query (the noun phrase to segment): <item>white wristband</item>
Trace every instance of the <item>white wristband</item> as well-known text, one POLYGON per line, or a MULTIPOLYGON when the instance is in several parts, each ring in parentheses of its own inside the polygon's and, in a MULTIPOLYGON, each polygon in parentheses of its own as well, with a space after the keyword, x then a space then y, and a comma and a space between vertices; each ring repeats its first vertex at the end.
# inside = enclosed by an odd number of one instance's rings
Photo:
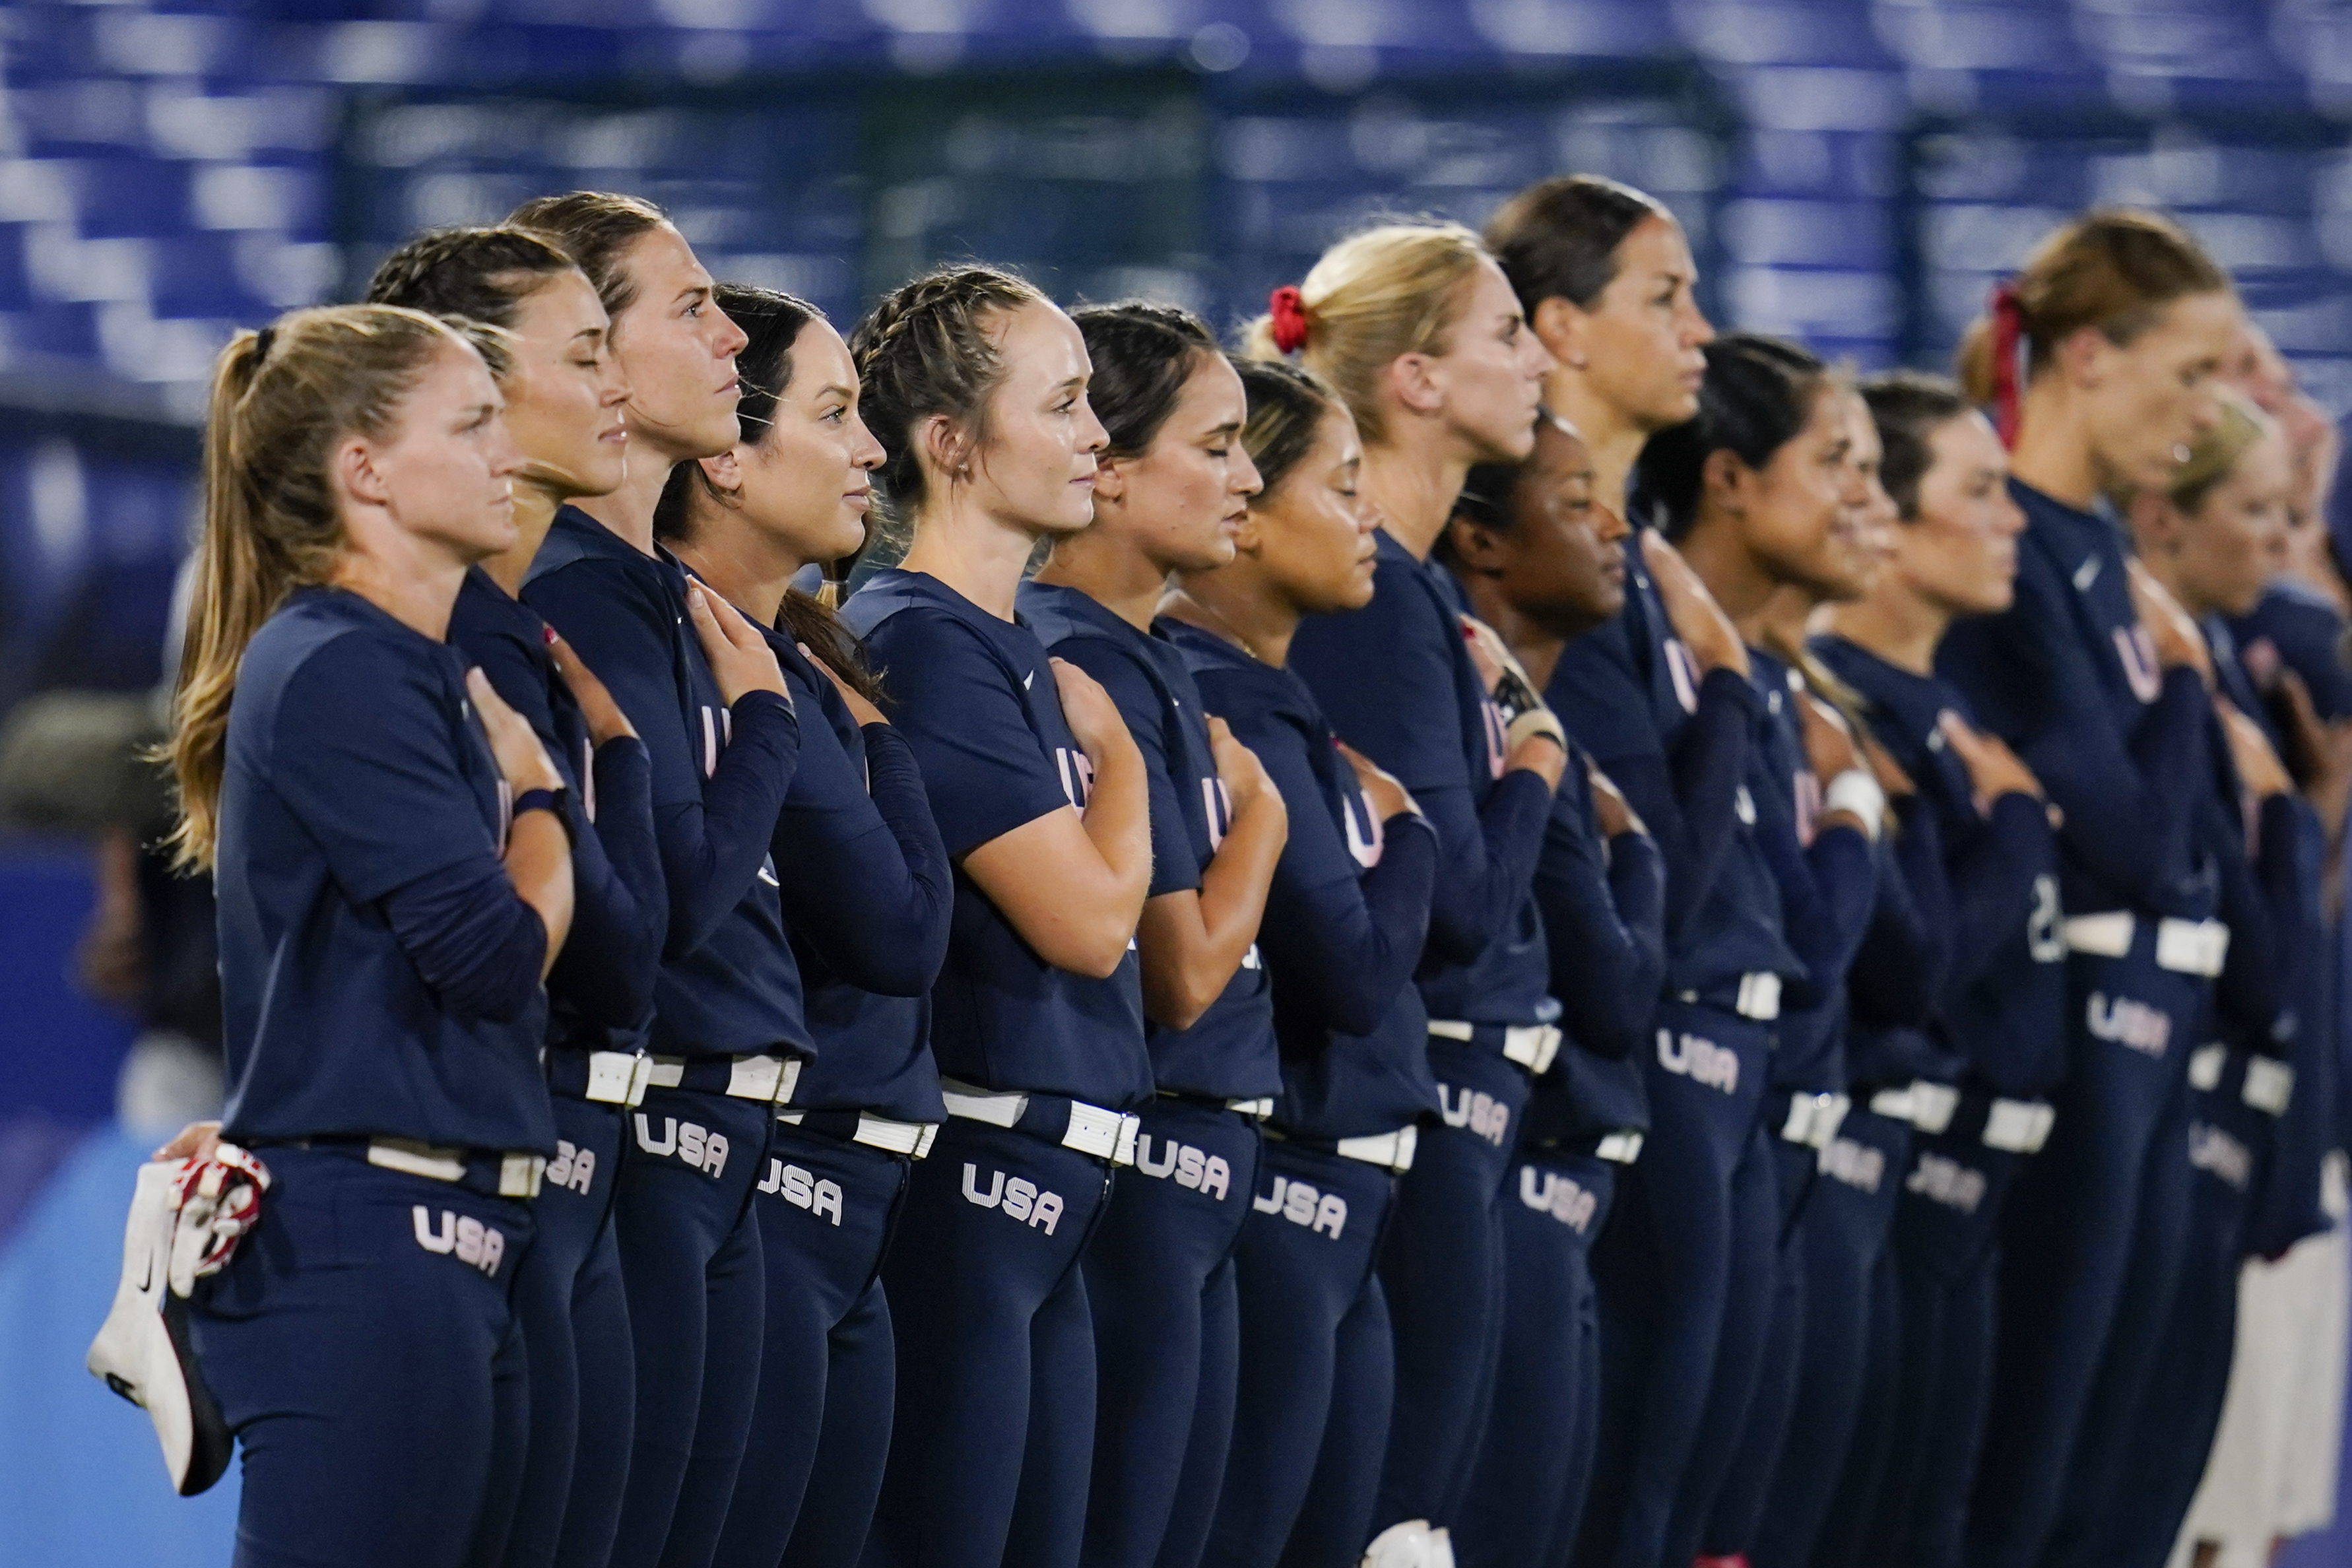
POLYGON ((1507 731, 1507 747, 1513 751, 1526 739, 1534 734, 1547 735, 1559 744, 1564 755, 1568 749, 1564 728, 1554 713, 1547 708, 1538 707, 1521 711, 1511 721, 1507 731))
POLYGON ((1868 837, 1874 843, 1879 837, 1886 807, 1885 793, 1874 777, 1862 768, 1848 768, 1831 780, 1823 794, 1823 812, 1849 811, 1859 818, 1868 837))

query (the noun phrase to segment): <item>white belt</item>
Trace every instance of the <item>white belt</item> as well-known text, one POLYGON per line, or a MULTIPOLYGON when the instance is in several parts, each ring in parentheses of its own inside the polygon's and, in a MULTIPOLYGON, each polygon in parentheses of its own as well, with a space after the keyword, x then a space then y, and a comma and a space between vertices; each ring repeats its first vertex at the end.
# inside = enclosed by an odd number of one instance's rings
MULTIPOLYGON (((1062 1145, 1118 1165, 1132 1165, 1139 1117, 1070 1100, 1067 1125, 1059 1141, 1062 1145)), ((942 1093, 949 1115, 1011 1129, 1022 1121, 1032 1098, 1024 1093, 989 1090, 942 1079, 942 1093)))
POLYGON ((2047 1102, 1997 1099, 1990 1105, 1981 1141, 1986 1147, 2025 1155, 2040 1152, 2054 1123, 2055 1109, 2047 1102))
POLYGON ((654 1058, 640 1052, 595 1051, 589 1054, 587 1080, 583 1098, 589 1100, 633 1107, 640 1104, 650 1079, 654 1058))
POLYGON ((2190 1057, 2188 1071, 2189 1082, 2193 1089, 2209 1092, 2218 1088, 2227 1058, 2227 1047, 2218 1043, 2210 1043, 2197 1048, 2190 1057))
POLYGON ((1595 1156, 1605 1161, 1630 1165, 1638 1160, 1644 1142, 1644 1134, 1637 1131, 1624 1131, 1612 1133, 1602 1138, 1594 1151, 1595 1156))
POLYGON ((1225 1102, 1225 1109, 1261 1121, 1272 1115, 1276 1101, 1273 1097, 1261 1097, 1256 1099, 1242 1100, 1231 1100, 1225 1102))
MULTIPOLYGON (((1782 979, 1776 972, 1750 972, 1740 976, 1732 1009, 1739 1016, 1757 1021, 1774 1021, 1780 1014, 1782 979)), ((1697 1004, 1701 998, 1696 990, 1678 993, 1678 1000, 1687 1004, 1697 1004)))
MULTIPOLYGON (((468 1173, 465 1151, 397 1140, 375 1140, 367 1144, 366 1158, 370 1164, 445 1183, 460 1183, 468 1173)), ((526 1152, 508 1152, 500 1157, 498 1196, 532 1198, 539 1194, 545 1162, 544 1157, 526 1152)))
POLYGON ((1960 1097, 1956 1088, 1927 1080, 1916 1080, 1906 1087, 1878 1090, 1871 1099, 1868 1109, 1874 1114, 1907 1122, 1929 1135, 1945 1131, 1958 1108, 1960 1097))
MULTIPOLYGON (((860 1110, 856 1126, 849 1141, 918 1160, 927 1157, 938 1131, 938 1123, 903 1121, 860 1110)), ((807 1115, 806 1111, 778 1111, 778 1122, 799 1126, 807 1115)))
POLYGON ((2242 1093, 2242 1103, 2275 1117, 2284 1114, 2291 1101, 2295 1075, 2291 1066, 2269 1058, 2255 1056, 2248 1059, 2242 1093))
POLYGON ((1873 1114, 1907 1123, 1913 1122, 1916 1116, 1916 1100, 1913 1087, 1882 1089, 1874 1094, 1868 1104, 1868 1109, 1873 1114))
MULTIPOLYGON (((801 1058, 761 1055, 732 1058, 729 1082, 722 1093, 728 1096, 766 1103, 788 1103, 795 1089, 802 1065, 801 1058)), ((647 1080, 651 1087, 677 1088, 682 1083, 687 1058, 651 1057, 647 1080)))
MULTIPOLYGON (((2173 972, 2211 978, 2222 973, 2231 936, 2228 925, 2217 920, 2190 921, 2168 917, 2158 921, 2155 959, 2159 966, 2173 972)), ((2127 956, 2137 932, 2137 917, 2129 911, 2109 911, 2067 918, 2061 927, 2069 950, 2114 958, 2127 956)))
POLYGON ((1412 1164, 1417 1142, 1417 1127, 1408 1125, 1392 1132, 1342 1139, 1334 1145, 1334 1152, 1343 1157, 1382 1167, 1399 1173, 1408 1171, 1412 1164))
POLYGON ((1852 1103, 1845 1094, 1832 1093, 1811 1094, 1796 1093, 1791 1096, 1788 1115, 1780 1135, 1790 1142, 1822 1150, 1832 1142, 1852 1103))
MULTIPOLYGON (((1548 1070, 1556 1057, 1562 1036, 1559 1028, 1549 1025, 1505 1026, 1504 1057, 1539 1076, 1548 1070)), ((1426 1029, 1431 1036, 1463 1042, 1474 1040, 1475 1026, 1465 1021, 1431 1019, 1426 1029)))

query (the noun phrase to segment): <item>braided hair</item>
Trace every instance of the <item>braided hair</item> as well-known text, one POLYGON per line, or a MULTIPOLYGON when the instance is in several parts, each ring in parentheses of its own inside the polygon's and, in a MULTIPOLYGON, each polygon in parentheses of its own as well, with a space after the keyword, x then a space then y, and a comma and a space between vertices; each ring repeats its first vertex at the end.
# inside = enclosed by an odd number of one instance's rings
POLYGON ((517 226, 444 228, 421 235, 395 249, 379 265, 367 288, 366 303, 405 307, 445 318, 460 318, 511 330, 520 303, 557 275, 577 270, 576 264, 550 237, 517 226))
POLYGON ((942 268, 912 280, 886 295, 852 331, 847 343, 861 383, 861 415, 887 456, 877 478, 887 523, 907 530, 929 497, 918 454, 919 426, 932 416, 945 416, 970 447, 985 444, 987 403, 1007 374, 993 334, 1001 317, 1024 306, 1046 300, 1043 292, 1014 274, 981 265, 942 268))
POLYGON ((1181 307, 1131 300, 1079 309, 1071 314, 1085 341, 1095 373, 1087 392, 1091 407, 1107 430, 1109 442, 1101 455, 1105 460, 1139 458, 1148 451, 1176 408, 1187 381, 1203 360, 1219 355, 1215 336, 1200 318, 1181 307))

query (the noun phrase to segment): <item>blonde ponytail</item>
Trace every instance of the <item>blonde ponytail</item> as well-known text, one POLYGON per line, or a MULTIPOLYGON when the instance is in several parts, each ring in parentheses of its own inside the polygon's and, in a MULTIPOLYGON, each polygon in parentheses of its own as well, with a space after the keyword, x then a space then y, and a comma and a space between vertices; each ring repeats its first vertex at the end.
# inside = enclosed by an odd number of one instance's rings
POLYGON ((214 859, 231 700, 243 652, 260 627, 295 588, 329 580, 343 543, 343 522, 329 467, 338 445, 349 435, 383 436, 394 424, 398 404, 439 350, 466 341, 433 316, 395 307, 352 306, 294 311, 261 331, 238 333, 216 360, 205 441, 205 514, 173 711, 173 731, 163 752, 176 776, 178 821, 167 842, 179 867, 209 869, 214 859))

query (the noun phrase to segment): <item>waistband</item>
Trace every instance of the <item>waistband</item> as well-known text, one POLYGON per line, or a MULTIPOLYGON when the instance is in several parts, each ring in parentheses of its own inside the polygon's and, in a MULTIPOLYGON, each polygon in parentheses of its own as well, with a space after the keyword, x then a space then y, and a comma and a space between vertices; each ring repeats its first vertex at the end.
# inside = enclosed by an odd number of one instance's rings
POLYGON ((1392 1131, 1335 1140, 1289 1137, 1270 1128, 1265 1134, 1269 1139, 1377 1166, 1401 1175, 1412 1168, 1417 1148, 1418 1126, 1410 1124, 1392 1131))
POLYGON ((1926 1133, 1939 1134, 1948 1128, 1960 1104, 1961 1091, 1953 1086, 1918 1079, 1908 1084, 1882 1088, 1871 1093, 1866 1103, 1871 1113, 1908 1123, 1926 1133))
MULTIPOLYGON (((2231 934, 2229 926, 2218 920, 2191 921, 2166 916, 2156 922, 2155 963, 2168 971, 2208 978, 2217 977, 2224 967, 2231 934)), ((2069 950, 2115 959, 2130 955, 2142 919, 2127 910, 2074 916, 2064 919, 2060 929, 2069 950)))
POLYGON ((1429 1036, 1496 1048, 1505 1058, 1527 1068, 1531 1075, 1539 1076, 1549 1068, 1561 1044, 1561 1031, 1555 1026, 1542 1024, 1512 1026, 1476 1024, 1464 1021, 1431 1019, 1426 1026, 1429 1036))
POLYGON ((1709 1005, 1752 1020, 1765 1022, 1774 1021, 1780 1016, 1782 977, 1774 972, 1750 972, 1740 976, 1736 984, 1721 984, 1704 993, 1690 991, 1676 993, 1676 999, 1686 1004, 1709 1005))
POLYGON ((590 1101, 632 1107, 640 1104, 649 1082, 655 1058, 642 1052, 597 1051, 590 1052, 559 1048, 548 1052, 545 1068, 551 1092, 590 1101))
POLYGON ((483 1151, 393 1138, 341 1138, 292 1141, 289 1146, 359 1157, 371 1165, 459 1186, 480 1195, 527 1200, 538 1196, 546 1163, 544 1156, 527 1151, 483 1151))
POLYGON ((1599 1140, 1592 1152, 1594 1156, 1607 1162, 1629 1165, 1638 1162, 1646 1136, 1640 1131, 1621 1131, 1607 1134, 1599 1140))
POLYGON ((902 1121, 862 1110, 778 1110, 777 1121, 837 1142, 860 1144, 914 1160, 926 1158, 937 1135, 939 1123, 902 1121))
POLYGON ((1136 1116, 1064 1097, 991 1090, 943 1079, 941 1090, 949 1115, 1045 1137, 1061 1145, 1118 1165, 1132 1165, 1139 1120, 1136 1116))
POLYGON ((2021 1154, 2032 1154, 2041 1152, 2055 1121, 2055 1108, 2044 1101, 1995 1098, 1990 1105, 1980 1142, 1987 1147, 2021 1154))
MULTIPOLYGON (((2239 1096, 2243 1104, 2274 1117, 2284 1115, 2291 1103, 2295 1076, 2292 1066, 2272 1058, 2253 1054, 2247 1058, 2239 1096)), ((2217 1042, 2200 1047, 2190 1057, 2189 1077, 2191 1088, 2210 1093, 2219 1088, 2227 1065, 2228 1047, 2217 1042)))
POLYGON ((1767 1125, 1779 1121, 1779 1135, 1786 1141, 1820 1150, 1832 1142, 1853 1102, 1845 1093, 1787 1093, 1785 1112, 1778 1109, 1782 1091, 1774 1091, 1766 1103, 1767 1125))
POLYGON ((647 1085, 656 1088, 677 1088, 773 1104, 788 1104, 803 1064, 802 1058, 763 1054, 729 1057, 680 1058, 655 1056, 648 1058, 647 1085))

